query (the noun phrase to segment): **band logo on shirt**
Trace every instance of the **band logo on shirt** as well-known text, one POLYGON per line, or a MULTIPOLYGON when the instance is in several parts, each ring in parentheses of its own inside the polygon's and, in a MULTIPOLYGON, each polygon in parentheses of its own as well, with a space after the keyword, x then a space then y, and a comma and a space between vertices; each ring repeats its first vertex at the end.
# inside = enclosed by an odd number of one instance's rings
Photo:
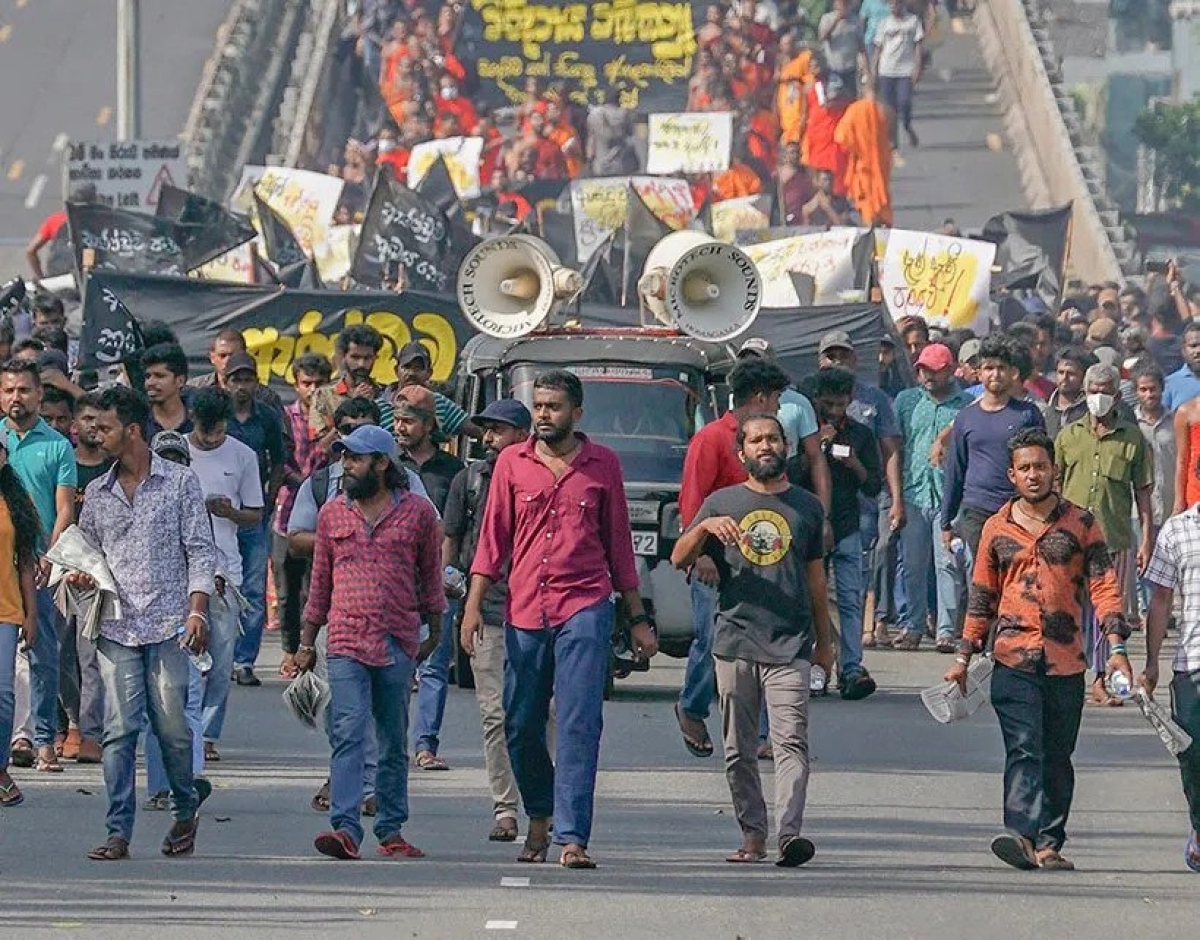
POLYGON ((744 534, 739 543, 739 548, 744 558, 751 563, 758 566, 767 566, 779 563, 790 550, 793 538, 789 525, 783 516, 771 510, 756 510, 743 517, 738 524, 744 534))

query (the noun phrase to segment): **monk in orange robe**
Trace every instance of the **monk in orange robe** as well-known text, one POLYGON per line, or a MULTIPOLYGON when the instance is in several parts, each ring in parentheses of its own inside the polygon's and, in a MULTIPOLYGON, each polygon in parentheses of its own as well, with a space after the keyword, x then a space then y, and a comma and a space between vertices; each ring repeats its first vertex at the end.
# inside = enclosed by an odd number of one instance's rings
POLYGON ((835 140, 836 129, 852 100, 845 92, 840 76, 830 73, 808 88, 806 96, 806 121, 804 137, 801 143, 801 162, 811 169, 822 169, 831 172, 834 178, 834 194, 841 196, 846 196, 846 152, 835 140))
POLYGON ((891 226, 894 220, 890 194, 890 177, 892 166, 892 151, 889 135, 890 116, 887 109, 875 99, 873 92, 868 85, 862 97, 847 108, 835 131, 835 141, 845 152, 847 160, 846 173, 846 189, 848 198, 852 201, 865 225, 881 224, 891 226))
POLYGON ((808 87, 815 80, 813 53, 805 48, 792 55, 790 51, 795 45, 789 34, 780 40, 779 61, 775 107, 781 133, 781 140, 785 143, 799 143, 803 137, 805 110, 805 97, 808 87))

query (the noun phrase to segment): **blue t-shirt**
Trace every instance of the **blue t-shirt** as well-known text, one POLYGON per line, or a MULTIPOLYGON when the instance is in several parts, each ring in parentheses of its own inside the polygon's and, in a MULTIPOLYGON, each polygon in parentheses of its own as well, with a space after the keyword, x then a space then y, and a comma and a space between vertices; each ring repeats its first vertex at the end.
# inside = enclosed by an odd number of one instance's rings
POLYGON ((1174 411, 1194 398, 1200 396, 1200 378, 1185 364, 1181 368, 1167 376, 1163 396, 1163 406, 1168 411, 1174 411))
POLYGON ((818 426, 813 406, 806 396, 792 388, 787 388, 781 393, 778 411, 778 418, 786 434, 789 456, 795 456, 798 450, 800 441, 818 431, 818 426))
POLYGON ((77 487, 77 473, 75 457, 69 441, 40 418, 23 436, 19 436, 9 422, 5 420, 6 444, 9 461, 33 503, 39 517, 43 550, 47 549, 56 518, 56 491, 58 487, 77 487))

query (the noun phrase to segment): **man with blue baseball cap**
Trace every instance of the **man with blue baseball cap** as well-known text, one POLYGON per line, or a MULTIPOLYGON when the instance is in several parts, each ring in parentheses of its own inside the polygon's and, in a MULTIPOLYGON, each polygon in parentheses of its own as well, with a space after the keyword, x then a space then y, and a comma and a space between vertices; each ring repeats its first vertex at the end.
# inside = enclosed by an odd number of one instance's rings
MULTIPOLYGON (((489 834, 489 841, 508 842, 516 840, 519 794, 509 758, 505 736, 503 697, 505 657, 504 624, 508 590, 504 580, 493 583, 482 602, 483 617, 477 629, 462 632, 460 644, 470 655, 483 731, 485 762, 493 803, 493 827, 489 834)), ((524 404, 514 399, 500 399, 489 404, 484 411, 471 417, 471 422, 482 430, 486 455, 458 473, 451 483, 443 515, 444 532, 443 563, 468 572, 477 548, 494 463, 505 448, 526 441, 532 426, 532 416, 524 404)))
POLYGON ((310 587, 295 664, 300 673, 316 666, 315 641, 321 626, 328 624, 327 655, 333 746, 330 768, 330 829, 317 835, 314 845, 320 853, 338 859, 358 859, 363 832, 360 820, 367 736, 373 716, 379 749, 374 828, 380 855, 415 858, 425 854, 405 840, 400 829, 408 819, 407 758, 408 701, 415 667, 437 647, 445 605, 437 512, 429 501, 409 492, 405 471, 397 465, 397 443, 391 434, 376 425, 361 425, 334 443, 331 450, 343 463, 343 493, 325 505, 318 516, 310 587), (430 624, 429 638, 421 642, 421 626, 430 624))

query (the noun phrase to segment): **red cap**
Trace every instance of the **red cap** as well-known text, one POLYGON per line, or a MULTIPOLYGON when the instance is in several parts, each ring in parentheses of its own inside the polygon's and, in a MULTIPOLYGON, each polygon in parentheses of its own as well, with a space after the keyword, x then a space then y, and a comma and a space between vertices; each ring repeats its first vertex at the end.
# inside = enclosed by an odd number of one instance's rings
POLYGON ((949 347, 940 343, 932 343, 924 347, 915 361, 915 365, 936 372, 952 367, 955 363, 955 356, 949 347))

